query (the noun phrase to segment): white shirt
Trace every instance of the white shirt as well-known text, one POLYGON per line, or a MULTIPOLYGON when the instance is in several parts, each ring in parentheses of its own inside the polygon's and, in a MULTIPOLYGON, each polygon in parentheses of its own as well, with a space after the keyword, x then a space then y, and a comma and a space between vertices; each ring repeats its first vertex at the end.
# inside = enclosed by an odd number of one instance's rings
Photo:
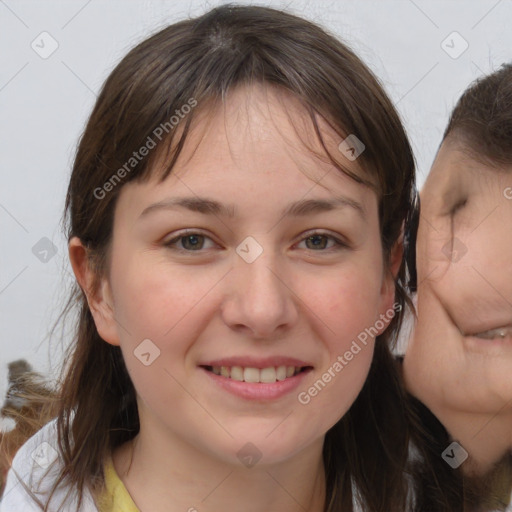
MULTIPOLYGON (((56 420, 52 420, 34 435, 17 451, 7 476, 6 486, 0 504, 0 512, 39 512, 44 509, 30 496, 29 491, 35 494, 37 500, 44 505, 61 467, 61 460, 58 454, 56 420)), ((52 512, 98 512, 89 490, 84 489, 83 502, 78 510, 76 493, 71 493, 66 499, 66 495, 71 490, 69 486, 61 486, 54 492, 49 509, 52 512)))

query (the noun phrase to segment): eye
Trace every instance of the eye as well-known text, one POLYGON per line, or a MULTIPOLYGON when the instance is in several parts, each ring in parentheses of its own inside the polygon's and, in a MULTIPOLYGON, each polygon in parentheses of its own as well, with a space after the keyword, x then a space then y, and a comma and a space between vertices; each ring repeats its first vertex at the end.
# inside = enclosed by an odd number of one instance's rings
POLYGON ((322 251, 326 249, 344 249, 349 248, 347 244, 330 235, 324 233, 318 232, 311 233, 299 243, 306 243, 306 248, 311 250, 318 251, 322 251), (328 246, 329 242, 331 244, 328 246))
MULTIPOLYGON (((172 250, 184 252, 199 252, 203 250, 214 248, 216 244, 210 237, 198 232, 189 231, 178 235, 163 244, 167 247, 172 250)), ((319 252, 323 252, 332 249, 345 249, 350 246, 331 235, 320 232, 313 232, 308 234, 299 244, 299 248, 303 248, 319 252), (300 244, 305 244, 305 247, 300 247, 300 244)))
POLYGON ((164 243, 164 245, 169 248, 173 250, 191 252, 198 251, 205 249, 211 248, 216 244, 208 237, 200 233, 194 232, 186 232, 164 243), (211 242, 210 247, 205 247, 205 243, 208 241, 211 242))
POLYGON ((450 208, 449 215, 453 217, 457 212, 466 206, 468 199, 467 198, 461 199, 450 208))

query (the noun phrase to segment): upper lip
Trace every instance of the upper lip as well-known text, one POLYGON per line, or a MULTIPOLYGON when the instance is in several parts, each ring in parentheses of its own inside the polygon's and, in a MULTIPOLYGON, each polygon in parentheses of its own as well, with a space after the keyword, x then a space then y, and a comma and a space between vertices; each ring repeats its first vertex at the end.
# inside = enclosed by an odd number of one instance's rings
POLYGON ((234 356, 220 359, 210 360, 200 363, 199 366, 226 367, 240 366, 246 368, 255 368, 260 369, 272 367, 286 366, 303 367, 314 366, 306 361, 285 356, 269 356, 264 358, 247 356, 234 356))

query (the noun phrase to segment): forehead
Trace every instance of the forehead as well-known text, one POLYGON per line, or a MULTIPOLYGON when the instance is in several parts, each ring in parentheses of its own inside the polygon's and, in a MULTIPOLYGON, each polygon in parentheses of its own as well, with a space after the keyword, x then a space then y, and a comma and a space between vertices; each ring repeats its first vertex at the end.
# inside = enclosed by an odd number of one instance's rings
POLYGON ((468 194, 484 196, 498 192, 505 187, 507 182, 512 182, 512 166, 497 167, 486 164, 472 156, 471 152, 460 143, 447 140, 441 145, 421 193, 422 199, 422 206, 436 206, 440 208, 444 205, 450 205, 468 194))
POLYGON ((185 151, 180 155, 182 165, 189 159, 203 157, 206 152, 213 157, 212 147, 217 158, 226 156, 222 150, 227 148, 231 159, 236 160, 250 156, 259 164, 264 157, 287 158, 295 161, 308 160, 317 164, 322 162, 332 166, 331 158, 342 168, 362 177, 365 173, 357 161, 352 162, 337 148, 346 135, 341 127, 330 125, 321 115, 315 115, 316 127, 309 111, 299 98, 287 90, 267 84, 253 84, 230 89, 222 102, 209 103, 199 107, 190 132, 185 143, 185 151))
POLYGON ((181 152, 167 177, 160 179, 166 164, 165 158, 155 162, 146 181, 131 181, 122 187, 115 209, 115 226, 133 224, 153 205, 185 200, 190 205, 190 200, 215 201, 223 211, 236 212, 236 222, 272 226, 285 216, 285 212, 308 200, 335 203, 343 207, 343 219, 357 219, 372 226, 379 224, 378 197, 372 188, 355 180, 337 167, 359 176, 365 175, 357 161, 350 161, 337 148, 343 138, 323 120, 319 119, 319 125, 325 146, 334 158, 338 167, 330 160, 316 134, 308 113, 298 100, 290 94, 251 87, 250 91, 238 89, 215 109, 204 108, 194 120, 181 152))
POLYGON ((221 185, 229 186, 237 183, 246 187, 259 187, 264 180, 278 188, 273 191, 283 194, 295 190, 300 191, 315 189, 332 194, 347 188, 360 195, 361 189, 369 189, 345 174, 343 170, 367 181, 368 177, 357 160, 352 162, 337 148, 345 136, 318 115, 316 119, 321 136, 320 140, 309 113, 299 99, 287 91, 267 85, 256 85, 235 88, 231 91, 224 101, 215 105, 199 106, 184 145, 170 175, 161 183, 160 176, 165 168, 167 155, 165 150, 156 161, 147 184, 154 189, 176 180, 184 180, 199 193, 198 187, 202 188, 201 193, 207 196, 205 189, 218 189, 221 185))

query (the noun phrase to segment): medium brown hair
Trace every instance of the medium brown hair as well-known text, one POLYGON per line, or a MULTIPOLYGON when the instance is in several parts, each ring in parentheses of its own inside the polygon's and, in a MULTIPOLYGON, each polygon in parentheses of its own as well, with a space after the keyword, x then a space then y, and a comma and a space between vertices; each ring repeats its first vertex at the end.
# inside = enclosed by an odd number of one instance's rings
POLYGON ((506 63, 497 71, 474 81, 463 94, 455 106, 443 136, 443 141, 448 138, 457 140, 465 150, 474 159, 492 167, 506 167, 512 165, 512 65, 506 63))
MULTIPOLYGON (((411 148, 396 110, 373 74, 348 47, 315 24, 285 12, 265 7, 223 5, 199 17, 173 24, 139 44, 121 61, 106 80, 78 146, 66 200, 67 236, 82 240, 98 279, 108 271, 107 255, 112 236, 113 218, 117 198, 123 185, 133 180, 145 181, 153 175, 155 159, 165 151, 168 163, 159 177, 164 180, 172 170, 198 112, 219 106, 233 87, 261 83, 287 90, 302 103, 330 161, 341 171, 373 188, 378 195, 381 238, 386 264, 392 247, 399 240, 404 219, 410 210, 414 177, 414 162, 411 148), (321 117, 343 138, 353 133, 367 146, 357 160, 370 179, 348 173, 327 150, 317 122, 321 117), (192 98, 198 106, 184 117, 176 131, 169 126, 156 149, 136 165, 120 172, 138 148, 155 138, 155 128, 163 125, 192 98), (121 174, 123 182, 108 181, 121 174)), ((402 511, 406 491, 401 475, 406 456, 407 434, 403 405, 404 395, 388 344, 401 325, 402 313, 398 311, 386 332, 378 338, 368 379, 352 408, 326 435, 324 456, 327 480, 326 511, 352 510, 353 499, 359 498, 366 512, 402 511)), ((83 487, 102 480, 102 464, 108 452, 136 435, 139 428, 135 391, 119 348, 103 341, 98 334, 84 294, 77 286, 68 305, 81 308, 62 383, 62 407, 58 416, 59 445, 64 465, 58 482, 67 482, 82 495, 83 487)), ((403 286, 403 268, 396 279, 396 301, 403 307, 406 300, 403 286)))

